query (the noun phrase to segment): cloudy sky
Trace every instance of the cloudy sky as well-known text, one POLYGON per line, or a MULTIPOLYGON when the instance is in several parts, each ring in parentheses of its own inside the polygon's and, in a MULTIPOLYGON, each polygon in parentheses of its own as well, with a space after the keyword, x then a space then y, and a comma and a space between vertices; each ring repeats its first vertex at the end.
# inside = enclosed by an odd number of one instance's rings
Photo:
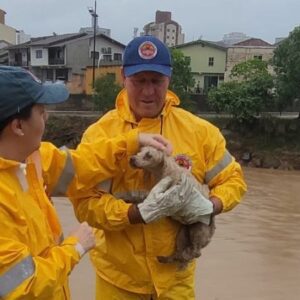
MULTIPOLYGON (((97 12, 99 16, 99 27, 111 28, 111 37, 125 44, 132 38, 134 27, 138 27, 140 32, 146 23, 154 21, 156 10, 172 11, 172 19, 181 25, 184 33, 186 42, 198 39, 200 37, 205 40, 217 41, 222 39, 225 33, 234 32, 242 32, 250 36, 261 38, 271 43, 278 37, 286 36, 296 26, 300 24, 300 0, 193 0, 97 0, 97 12)), ((94 0, 0 0, 0 8, 6 11, 6 24, 33 36, 49 35, 54 32, 58 34, 78 32, 80 28, 90 26, 91 22, 88 7, 94 5, 94 0)))

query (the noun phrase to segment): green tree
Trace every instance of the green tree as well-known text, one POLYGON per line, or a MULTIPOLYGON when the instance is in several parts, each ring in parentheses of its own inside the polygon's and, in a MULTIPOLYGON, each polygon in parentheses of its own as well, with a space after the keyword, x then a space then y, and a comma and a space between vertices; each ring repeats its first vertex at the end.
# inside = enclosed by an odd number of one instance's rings
POLYGON ((106 74, 106 75, 99 77, 95 80, 95 91, 93 97, 93 101, 95 105, 95 109, 100 111, 105 112, 114 108, 115 106, 115 100, 118 93, 120 92, 121 88, 120 86, 116 84, 115 79, 115 74, 106 74))
POLYGON ((181 50, 172 48, 171 51, 173 71, 172 72, 172 76, 169 89, 177 94, 181 101, 181 106, 186 109, 194 111, 197 104, 191 101, 189 90, 194 87, 195 83, 191 70, 190 63, 190 57, 185 57, 181 50))
POLYGON ((213 108, 218 112, 225 112, 231 114, 235 120, 242 122, 246 121, 250 122, 258 114, 272 105, 274 100, 273 99, 272 91, 273 87, 273 78, 268 71, 268 65, 266 62, 256 59, 254 59, 235 65, 232 70, 230 76, 232 81, 223 83, 220 87, 210 89, 208 96, 208 101, 212 108, 213 108))
POLYGON ((298 26, 290 33, 288 37, 280 43, 274 52, 273 61, 274 69, 277 75, 276 82, 276 89, 278 96, 278 104, 280 111, 289 105, 293 103, 295 99, 300 99, 300 26, 298 26))

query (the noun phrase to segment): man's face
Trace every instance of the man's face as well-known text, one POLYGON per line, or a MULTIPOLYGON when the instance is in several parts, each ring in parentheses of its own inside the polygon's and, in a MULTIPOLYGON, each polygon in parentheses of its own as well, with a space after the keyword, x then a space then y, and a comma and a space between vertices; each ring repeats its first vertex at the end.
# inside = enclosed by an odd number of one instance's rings
POLYGON ((131 109, 135 116, 137 121, 139 121, 143 118, 153 118, 159 115, 162 110, 165 103, 165 98, 170 81, 169 77, 156 72, 149 71, 145 71, 124 78, 124 84, 128 94, 129 104, 131 109))

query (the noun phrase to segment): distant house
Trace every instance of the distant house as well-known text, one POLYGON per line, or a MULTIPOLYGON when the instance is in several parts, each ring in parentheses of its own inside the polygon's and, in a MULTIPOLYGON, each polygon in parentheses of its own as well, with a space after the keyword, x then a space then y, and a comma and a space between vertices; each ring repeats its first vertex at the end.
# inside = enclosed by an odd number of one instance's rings
POLYGON ((9 54, 9 64, 11 65, 27 67, 39 78, 43 81, 52 81, 61 80, 66 82, 71 94, 80 94, 85 92, 85 68, 93 64, 93 57, 95 56, 97 66, 100 66, 102 62, 109 62, 114 63, 122 61, 122 56, 125 46, 119 42, 105 35, 101 34, 96 34, 95 54, 94 51, 94 38, 92 34, 82 33, 61 34, 63 35, 54 34, 50 36, 34 38, 29 42, 19 45, 13 46, 8 48, 9 54))
POLYGON ((216 43, 208 41, 200 40, 195 41, 176 46, 175 49, 181 50, 186 57, 189 57, 190 61, 191 69, 195 80, 195 84, 193 92, 201 94, 206 94, 208 90, 211 86, 217 86, 224 81, 224 77, 226 57, 226 47, 221 46, 216 43))
MULTIPOLYGON (((251 38, 230 46, 227 49, 226 69, 225 76, 225 81, 230 81, 230 76, 232 68, 237 64, 253 59, 259 59, 264 61, 268 61, 272 59, 274 50, 277 47, 274 45, 272 45, 265 41, 261 39, 255 38, 251 38)), ((269 72, 272 72, 271 68, 269 72)))

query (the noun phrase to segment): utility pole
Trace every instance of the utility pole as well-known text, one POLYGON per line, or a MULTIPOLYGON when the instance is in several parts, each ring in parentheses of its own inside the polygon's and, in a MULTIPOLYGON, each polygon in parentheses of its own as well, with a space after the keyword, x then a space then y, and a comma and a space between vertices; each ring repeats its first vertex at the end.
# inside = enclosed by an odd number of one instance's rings
POLYGON ((96 38, 97 24, 97 20, 98 16, 96 12, 97 6, 96 0, 95 0, 94 7, 94 9, 90 7, 91 8, 88 8, 90 14, 91 14, 93 22, 93 65, 92 82, 92 86, 93 90, 95 86, 95 76, 96 58, 96 54, 95 56, 96 48, 96 38))

